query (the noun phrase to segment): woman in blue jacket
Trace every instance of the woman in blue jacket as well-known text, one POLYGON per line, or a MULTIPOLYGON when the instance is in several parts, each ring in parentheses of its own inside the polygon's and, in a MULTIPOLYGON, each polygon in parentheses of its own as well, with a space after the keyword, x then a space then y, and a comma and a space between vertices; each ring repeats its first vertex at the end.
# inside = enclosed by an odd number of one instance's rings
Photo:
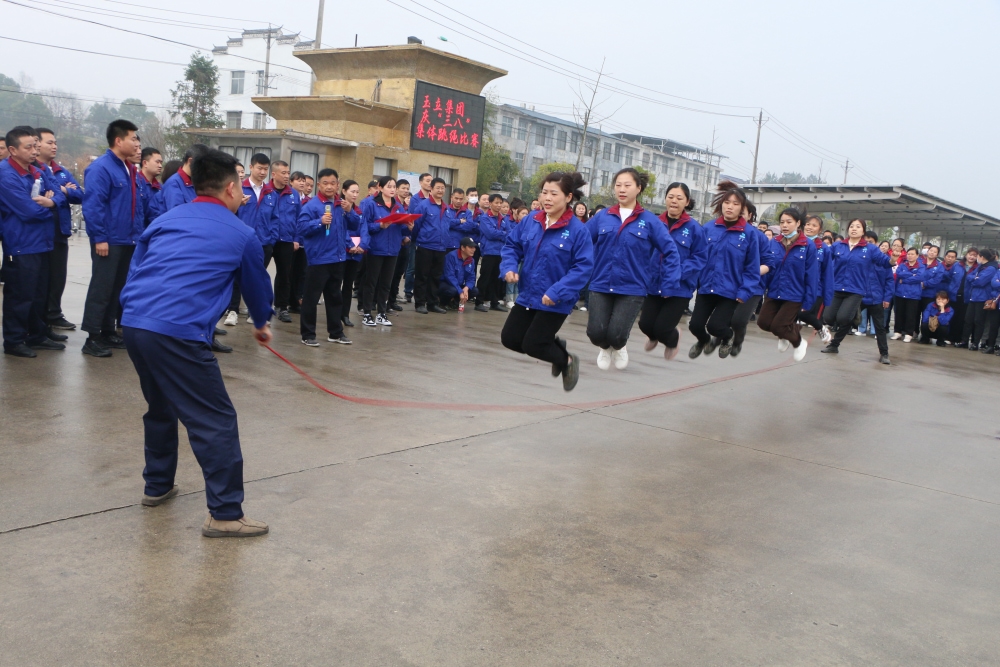
MULTIPOLYGON (((876 339, 880 354, 880 359, 884 358, 888 365, 887 324, 885 315, 893 298, 894 290, 894 275, 891 267, 877 267, 871 271, 869 275, 868 290, 862 300, 862 321, 858 331, 863 336, 868 323, 874 328, 876 339)), ((888 256, 891 250, 890 242, 884 241, 878 245, 879 250, 888 256)), ((878 243, 878 236, 870 231, 865 234, 873 243, 878 243)))
POLYGON ((639 329, 649 338, 644 347, 646 351, 652 351, 660 342, 665 345, 664 358, 670 360, 677 356, 680 336, 676 326, 689 305, 707 257, 707 246, 703 227, 687 213, 695 207, 687 184, 676 182, 668 186, 666 194, 666 211, 658 217, 670 234, 677 249, 680 268, 679 280, 674 277, 671 271, 663 271, 666 256, 660 253, 654 253, 650 270, 651 279, 649 291, 644 300, 639 320, 639 329))
POLYGON ((802 231, 802 215, 796 208, 789 208, 782 212, 779 218, 780 236, 770 242, 776 259, 774 270, 767 274, 768 295, 764 300, 757 322, 760 329, 773 333, 778 339, 778 350, 783 353, 790 345, 794 348, 793 357, 795 361, 800 361, 806 356, 807 342, 800 334, 800 326, 796 321, 804 303, 812 303, 819 291, 819 265, 815 248, 802 231))
POLYGON ((995 250, 988 248, 984 248, 979 251, 977 262, 979 266, 967 276, 968 285, 966 289, 969 299, 968 303, 966 324, 964 336, 968 342, 968 349, 975 351, 980 349, 980 344, 984 343, 983 338, 988 331, 988 325, 991 319, 984 308, 985 302, 995 298, 996 294, 993 289, 992 282, 998 271, 997 254, 995 250))
POLYGON ((597 366, 606 371, 614 360, 615 367, 621 370, 628 365, 627 340, 647 294, 651 291, 651 269, 654 256, 663 258, 660 262, 665 282, 676 285, 679 281, 679 263, 677 249, 667 228, 651 213, 643 209, 637 199, 648 184, 648 176, 630 167, 617 172, 613 182, 618 204, 597 213, 586 225, 594 244, 594 270, 591 278, 587 334, 593 344, 599 347, 597 366))
POLYGON ((577 384, 579 373, 579 357, 568 352, 564 341, 555 336, 575 304, 581 290, 590 278, 593 268, 593 243, 589 232, 568 207, 570 202, 583 196, 580 190, 586 183, 579 173, 553 172, 543 182, 539 199, 542 209, 531 213, 511 230, 501 254, 500 271, 507 283, 519 283, 520 289, 515 305, 507 317, 501 336, 502 344, 509 349, 551 363, 553 376, 562 375, 564 391, 571 391, 577 384))
POLYGON ((919 260, 919 251, 915 248, 909 248, 906 254, 906 260, 897 264, 895 275, 895 284, 894 295, 897 302, 896 309, 896 332, 892 335, 892 340, 897 340, 902 337, 904 342, 911 342, 913 337, 918 331, 920 312, 920 301, 925 269, 923 264, 919 260))
POLYGON ((364 257, 364 252, 360 245, 362 217, 362 212, 357 203, 360 193, 360 186, 355 180, 347 180, 342 185, 342 199, 348 202, 350 210, 344 214, 346 228, 350 238, 357 239, 359 252, 348 254, 348 258, 344 265, 344 276, 342 286, 342 322, 345 327, 355 327, 349 317, 355 282, 364 257))
POLYGON ((741 214, 748 204, 747 195, 732 182, 724 181, 718 185, 719 192, 713 199, 714 211, 718 218, 705 226, 707 247, 706 264, 699 278, 698 291, 694 310, 689 322, 689 330, 698 339, 688 353, 693 360, 703 353, 710 354, 718 345, 720 358, 728 357, 732 349, 734 334, 732 327, 733 316, 738 305, 749 300, 758 289, 760 281, 760 239, 765 238, 763 234, 749 229, 746 220, 741 214))
MULTIPOLYGON (((831 305, 824 313, 824 322, 834 328, 834 338, 822 352, 834 354, 838 353, 840 344, 850 331, 852 323, 861 305, 862 299, 867 292, 871 272, 879 267, 890 267, 889 257, 880 251, 876 245, 868 242, 865 237, 866 223, 863 219, 853 219, 848 226, 847 238, 835 243, 831 246, 834 296, 831 305)), ((888 363, 888 357, 883 354, 880 358, 880 363, 888 363)))
POLYGON ((384 176, 378 180, 378 192, 376 196, 363 202, 362 207, 363 223, 361 227, 361 246, 367 254, 362 300, 364 315, 363 326, 392 325, 387 316, 389 290, 404 236, 408 236, 413 224, 404 225, 380 222, 389 216, 406 213, 405 208, 395 199, 396 183, 392 177, 384 176), (372 311, 377 306, 377 319, 372 317, 372 311))

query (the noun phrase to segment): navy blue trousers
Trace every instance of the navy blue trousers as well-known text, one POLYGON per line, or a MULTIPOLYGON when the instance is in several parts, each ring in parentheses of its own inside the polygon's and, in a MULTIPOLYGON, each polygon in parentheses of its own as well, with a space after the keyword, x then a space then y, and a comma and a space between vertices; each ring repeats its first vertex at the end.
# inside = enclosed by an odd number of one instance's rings
MULTIPOLYGON (((460 294, 450 282, 445 281, 441 281, 439 286, 438 293, 442 304, 446 304, 453 300, 457 300, 460 294)), ((476 287, 469 287, 469 300, 474 301, 479 293, 476 287)))
POLYGON ((45 318, 47 310, 49 274, 49 252, 9 256, 5 258, 3 269, 4 284, 3 295, 3 321, 2 325, 4 348, 11 349, 21 344, 31 344, 43 341, 47 336, 48 329, 45 318))
POLYGON ((127 351, 139 376, 142 391, 149 408, 143 418, 145 430, 145 494, 158 497, 172 489, 178 460, 178 420, 186 427, 193 452, 203 471, 208 509, 216 520, 237 520, 243 516, 243 460, 240 447, 236 412, 227 393, 217 361, 208 343, 184 340, 138 328, 124 327, 123 332, 127 351))

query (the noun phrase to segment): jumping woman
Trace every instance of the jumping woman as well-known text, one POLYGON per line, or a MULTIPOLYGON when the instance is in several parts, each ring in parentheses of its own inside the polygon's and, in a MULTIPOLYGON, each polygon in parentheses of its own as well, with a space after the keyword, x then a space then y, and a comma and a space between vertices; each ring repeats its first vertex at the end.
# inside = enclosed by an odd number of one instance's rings
POLYGON ((669 185, 666 194, 666 210, 658 219, 666 226, 676 246, 680 265, 679 282, 670 271, 663 271, 666 256, 654 253, 650 290, 643 303, 639 321, 639 328, 648 338, 645 347, 646 352, 651 351, 661 342, 665 346, 664 357, 669 361, 677 356, 680 335, 676 327, 689 305, 705 263, 708 250, 703 227, 687 213, 695 207, 688 187, 685 183, 676 182, 669 185))
MULTIPOLYGON (((862 325, 866 325, 865 316, 867 316, 867 322, 874 328, 881 361, 883 357, 888 362, 887 328, 888 320, 886 316, 894 294, 894 274, 891 267, 874 267, 869 274, 868 290, 862 300, 862 325)), ((888 256, 891 252, 891 246, 886 240, 877 246, 881 252, 888 256)), ((878 243, 878 236, 872 231, 866 231, 866 238, 872 243, 878 243)), ((860 326, 860 332, 863 336, 866 326, 860 326)))
POLYGON ((501 334, 502 344, 509 349, 551 363, 553 376, 562 375, 564 391, 570 391, 576 386, 579 375, 579 357, 567 352, 566 343, 555 336, 575 304, 580 291, 590 278, 593 268, 593 244, 589 231, 573 214, 568 204, 575 198, 583 198, 580 189, 586 184, 579 173, 549 173, 543 182, 539 199, 542 210, 534 211, 513 227, 503 248, 500 271, 506 282, 519 284, 519 293, 515 304, 508 315, 501 334))
POLYGON ((778 351, 783 353, 790 345, 794 348, 793 359, 800 362, 806 356, 807 342, 800 334, 800 326, 796 321, 804 303, 813 302, 819 290, 819 262, 814 244, 810 242, 802 231, 802 215, 796 208, 789 208, 782 212, 779 218, 780 236, 770 242, 778 259, 773 272, 767 273, 768 295, 764 300, 757 322, 761 329, 772 333, 779 338, 778 351))
POLYGON ((648 177, 630 166, 615 174, 614 189, 618 204, 597 213, 586 225, 594 245, 594 268, 590 284, 589 316, 587 334, 592 343, 600 348, 596 363, 601 370, 607 370, 613 361, 617 369, 622 370, 628 365, 627 340, 647 294, 651 289, 650 276, 654 255, 658 260, 663 281, 673 286, 679 283, 678 251, 668 230, 653 214, 643 209, 637 199, 648 184, 648 177))
POLYGON ((723 181, 718 186, 719 193, 713 199, 714 211, 718 218, 706 226, 707 257, 705 267, 700 275, 694 310, 689 322, 689 330, 698 339, 688 353, 693 360, 703 353, 710 354, 718 345, 720 358, 728 357, 732 348, 734 334, 731 324, 736 308, 750 299, 760 285, 760 243, 764 236, 759 231, 748 229, 747 221, 741 215, 748 203, 747 195, 731 181, 723 181))
MULTIPOLYGON (((840 344, 850 331, 852 323, 867 292, 871 272, 880 267, 889 267, 889 257, 883 253, 873 244, 869 244, 865 238, 866 224, 864 220, 856 219, 849 224, 847 238, 833 244, 830 249, 832 255, 834 296, 831 305, 824 311, 824 322, 834 328, 834 338, 822 352, 834 354, 838 353, 840 344)), ((880 355, 880 363, 889 364, 888 355, 880 355)))
POLYGON ((804 225, 804 232, 808 240, 813 243, 817 251, 817 258, 819 262, 819 270, 820 290, 813 304, 803 304, 804 309, 800 312, 798 320, 813 327, 820 334, 821 340, 825 343, 829 343, 833 336, 828 326, 824 325, 820 317, 824 307, 829 307, 833 297, 832 255, 830 251, 830 247, 823 242, 822 233, 823 220, 818 216, 807 216, 804 225))

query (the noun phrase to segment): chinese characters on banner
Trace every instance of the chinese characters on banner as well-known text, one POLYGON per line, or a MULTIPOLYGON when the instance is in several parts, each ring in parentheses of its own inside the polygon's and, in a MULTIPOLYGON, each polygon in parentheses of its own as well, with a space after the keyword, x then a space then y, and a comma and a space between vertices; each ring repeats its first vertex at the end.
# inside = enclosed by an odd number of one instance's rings
POLYGON ((478 159, 480 155, 485 111, 485 98, 436 85, 417 81, 411 136, 411 148, 416 149, 478 159))

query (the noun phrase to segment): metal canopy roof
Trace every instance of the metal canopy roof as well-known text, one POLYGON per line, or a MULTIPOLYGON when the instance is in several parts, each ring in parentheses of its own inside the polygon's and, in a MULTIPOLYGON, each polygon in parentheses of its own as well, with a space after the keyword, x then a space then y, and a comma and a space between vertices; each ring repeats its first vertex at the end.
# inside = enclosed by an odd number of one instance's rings
POLYGON ((862 218, 882 227, 892 226, 899 227, 902 235, 920 232, 929 237, 941 237, 943 241, 953 241, 961 243, 1000 244, 1000 219, 966 208, 905 185, 864 186, 850 185, 757 184, 741 186, 759 209, 782 203, 795 204, 798 208, 815 213, 833 213, 862 218))

